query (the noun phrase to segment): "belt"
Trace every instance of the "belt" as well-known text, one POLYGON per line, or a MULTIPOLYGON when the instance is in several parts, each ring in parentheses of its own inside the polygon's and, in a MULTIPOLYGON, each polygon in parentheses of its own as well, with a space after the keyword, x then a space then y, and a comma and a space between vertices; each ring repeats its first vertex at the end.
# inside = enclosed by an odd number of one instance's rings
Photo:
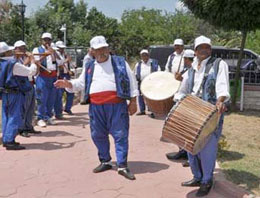
POLYGON ((3 93, 18 93, 19 91, 19 89, 17 88, 6 88, 0 87, 0 92, 3 93))

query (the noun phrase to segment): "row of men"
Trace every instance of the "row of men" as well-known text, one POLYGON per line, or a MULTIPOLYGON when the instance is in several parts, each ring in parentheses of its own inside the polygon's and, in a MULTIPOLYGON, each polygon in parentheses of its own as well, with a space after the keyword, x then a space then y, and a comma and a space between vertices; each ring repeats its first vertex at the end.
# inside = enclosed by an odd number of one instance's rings
MULTIPOLYGON (((116 150, 118 173, 128 179, 135 180, 134 174, 129 170, 127 162, 128 151, 129 121, 129 115, 133 115, 137 110, 136 98, 139 94, 135 78, 128 64, 122 56, 110 55, 109 45, 103 36, 97 36, 91 39, 90 44, 95 59, 86 63, 79 78, 71 80, 64 79, 60 79, 53 83, 56 88, 66 88, 67 91, 72 93, 81 90, 85 90, 85 97, 90 104, 89 109, 91 135, 92 139, 98 150, 98 156, 100 163, 97 167, 93 169, 94 174, 112 169, 110 152, 109 133, 114 139, 116 150)), ((218 69, 211 68, 208 75, 204 75, 207 67, 213 60, 211 57, 211 40, 203 36, 195 39, 195 48, 196 56, 190 69, 183 75, 183 79, 179 91, 179 96, 189 94, 195 94, 199 91, 200 97, 205 100, 215 104, 221 116, 218 128, 211 136, 205 147, 196 155, 188 154, 191 169, 194 176, 192 180, 181 184, 184 186, 200 186, 196 196, 203 196, 209 193, 212 186, 213 178, 213 173, 216 159, 217 143, 222 130, 223 120, 224 102, 229 99, 228 72, 227 64, 222 59, 218 65, 218 69), (204 82, 205 76, 208 76, 205 82, 202 86, 202 81, 204 82), (210 84, 210 87, 204 87, 210 84)), ((9 66, 12 63, 6 62, 9 66)), ((4 95, 8 95, 11 93, 5 93, 4 95)))
MULTIPOLYGON (((112 169, 108 134, 111 134, 115 142, 118 171, 119 174, 124 176, 128 179, 134 180, 135 176, 131 172, 127 166, 129 123, 129 114, 132 115, 137 111, 136 97, 138 96, 138 89, 135 83, 135 78, 130 69, 128 64, 123 57, 110 55, 108 44, 103 36, 96 36, 90 41, 90 45, 93 50, 95 59, 85 65, 82 73, 79 78, 71 81, 65 80, 59 80, 55 82, 55 86, 61 88, 65 88, 69 91, 74 92, 85 88, 85 97, 90 101, 89 109, 91 136, 98 150, 98 156, 101 164, 93 170, 94 174, 112 169)), ((222 131, 223 119, 223 115, 225 108, 225 102, 230 99, 229 90, 228 65, 222 60, 215 64, 211 64, 216 62, 215 58, 211 57, 211 40, 206 37, 202 36, 195 39, 195 52, 196 56, 193 61, 190 69, 184 73, 181 85, 177 94, 175 94, 175 100, 179 100, 182 97, 188 94, 198 95, 204 100, 216 105, 220 116, 220 120, 217 128, 211 135, 207 144, 198 154, 194 155, 188 153, 188 158, 194 178, 187 182, 182 183, 183 186, 198 186, 200 187, 196 195, 200 197, 208 194, 213 184, 213 173, 215 166, 217 150, 217 144, 222 131)), ((151 60, 148 65, 148 70, 153 72, 152 67, 153 60, 151 60)), ((179 55, 176 50, 176 58, 179 55)))
MULTIPOLYGON (((14 43, 14 47, 10 47, 4 42, 0 42, 1 78, 1 93, 2 97, 6 96, 6 92, 10 98, 7 100, 3 99, 2 107, 3 111, 2 117, 3 145, 7 150, 20 150, 25 148, 15 141, 15 136, 19 134, 25 137, 30 137, 30 134, 38 134, 42 132, 34 130, 33 124, 33 120, 35 112, 36 100, 37 102, 37 125, 45 128, 47 123, 51 125, 55 124, 54 120, 52 119, 53 113, 57 119, 62 119, 63 107, 63 97, 64 89, 56 89, 53 84, 58 78, 62 78, 70 79, 71 72, 70 69, 70 64, 71 58, 66 55, 64 50, 66 47, 62 41, 57 41, 55 45, 51 45, 51 34, 45 33, 41 36, 42 42, 41 46, 33 50, 33 54, 26 51, 26 43, 20 40, 14 43), (15 80, 11 79, 14 75, 15 80)), ((73 102, 74 94, 66 92, 66 103, 64 111, 71 115, 72 115, 71 109, 73 102)))

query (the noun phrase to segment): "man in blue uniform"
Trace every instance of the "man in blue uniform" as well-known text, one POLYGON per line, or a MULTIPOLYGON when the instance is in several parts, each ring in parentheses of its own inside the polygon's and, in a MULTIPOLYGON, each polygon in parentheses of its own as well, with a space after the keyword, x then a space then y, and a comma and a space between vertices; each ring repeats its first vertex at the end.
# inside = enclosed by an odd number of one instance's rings
POLYGON ((108 44, 103 36, 97 36, 91 39, 90 44, 96 59, 87 63, 78 79, 69 81, 65 80, 58 80, 55 84, 56 87, 63 88, 67 87, 69 91, 79 91, 85 87, 85 94, 86 100, 90 102, 89 111, 91 135, 94 142, 98 150, 98 156, 101 164, 92 171, 95 173, 103 172, 112 168, 110 152, 109 134, 111 134, 115 141, 116 152, 118 171, 119 174, 131 180, 135 180, 135 176, 130 171, 127 164, 128 148, 129 122, 129 114, 132 115, 137 111, 136 98, 138 91, 134 77, 129 66, 123 57, 113 55, 111 56, 109 52, 108 44), (129 104, 126 103, 128 99, 129 104))
POLYGON ((32 54, 27 54, 30 58, 32 65, 29 67, 27 67, 16 60, 13 55, 13 47, 8 46, 5 42, 0 42, 0 93, 2 100, 2 138, 3 146, 8 150, 21 150, 26 148, 15 141, 15 138, 18 133, 18 129, 23 123, 23 119, 24 113, 23 108, 24 100, 24 96, 27 92, 31 90, 31 86, 28 80, 26 82, 26 78, 31 75, 36 75, 37 67, 34 63, 34 59, 32 54))
MULTIPOLYGON (((42 132, 40 131, 36 131, 33 126, 33 120, 35 109, 35 91, 33 83, 33 76, 28 76, 28 78, 24 78, 24 80, 29 81, 29 83, 27 82, 28 85, 31 85, 31 90, 25 93, 24 98, 24 107, 23 105, 24 110, 23 123, 20 129, 20 135, 24 137, 30 137, 29 133, 34 134, 38 134, 42 132)), ((18 53, 16 56, 17 61, 21 63, 22 64, 26 65, 26 66, 30 64, 30 58, 26 56, 26 44, 24 41, 18 40, 20 41, 15 42, 14 46, 15 48, 15 53, 18 53), (20 53, 25 53, 23 54, 19 54, 20 53)))
MULTIPOLYGON (((140 53, 141 61, 140 61, 137 63, 136 63, 134 71, 138 85, 139 94, 138 99, 139 108, 140 112, 136 114, 139 115, 145 115, 145 106, 144 99, 141 93, 140 87, 141 85, 141 81, 147 76, 153 72, 159 71, 158 70, 159 68, 158 61, 154 59, 151 59, 149 53, 147 49, 143 49, 140 53)), ((154 114, 152 113, 151 112, 151 117, 154 118, 154 114)))
POLYGON ((198 154, 194 155, 188 153, 188 157, 192 173, 194 177, 192 180, 182 183, 182 186, 201 186, 195 196, 201 197, 208 194, 213 184, 213 171, 214 171, 217 154, 218 141, 222 131, 223 121, 223 114, 225 110, 225 105, 224 103, 228 101, 230 97, 229 92, 229 82, 228 65, 224 61, 219 58, 217 59, 211 56, 211 40, 203 35, 195 39, 195 50, 196 56, 192 64, 192 68, 190 69, 184 74, 182 83, 178 93, 174 97, 175 101, 188 94, 195 95, 210 103, 216 105, 220 118, 220 120, 217 128, 211 135, 206 145, 198 154))

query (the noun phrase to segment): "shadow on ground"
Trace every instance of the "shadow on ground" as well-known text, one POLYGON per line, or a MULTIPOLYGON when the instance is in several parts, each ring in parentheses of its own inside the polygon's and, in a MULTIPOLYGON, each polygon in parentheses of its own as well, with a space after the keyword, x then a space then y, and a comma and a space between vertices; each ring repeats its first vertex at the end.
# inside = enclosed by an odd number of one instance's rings
POLYGON ((168 169, 169 167, 169 165, 161 163, 154 162, 142 161, 129 161, 128 163, 129 167, 134 174, 152 173, 153 173, 168 169))
POLYGON ((219 150, 218 159, 218 161, 222 162, 229 161, 233 161, 242 159, 245 155, 245 154, 234 151, 223 150, 219 150))
POLYGON ((62 137, 69 136, 73 136, 78 138, 82 138, 82 136, 77 136, 71 133, 64 131, 45 131, 47 132, 43 132, 40 134, 35 136, 40 137, 60 137, 58 136, 62 137))
POLYGON ((251 173, 244 171, 240 171, 233 169, 229 169, 227 170, 222 170, 228 179, 237 185, 241 186, 249 190, 260 188, 260 176, 255 175, 251 173))
POLYGON ((45 150, 47 151, 52 150, 67 149, 72 147, 76 145, 74 144, 78 144, 76 143, 87 141, 85 140, 79 140, 81 141, 76 141, 68 143, 56 142, 50 142, 38 143, 24 144, 24 145, 26 148, 26 150, 45 150))

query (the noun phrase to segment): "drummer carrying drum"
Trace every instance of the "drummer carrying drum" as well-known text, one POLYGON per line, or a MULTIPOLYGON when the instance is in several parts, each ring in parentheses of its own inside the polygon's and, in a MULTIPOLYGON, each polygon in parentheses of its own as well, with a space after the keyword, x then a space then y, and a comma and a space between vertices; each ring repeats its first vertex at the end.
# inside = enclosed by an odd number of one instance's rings
POLYGON ((194 177, 192 180, 182 183, 182 186, 198 186, 200 187, 196 194, 197 197, 206 196, 209 192, 213 183, 213 171, 214 171, 217 153, 218 141, 222 131, 223 122, 225 107, 224 103, 228 101, 230 97, 229 90, 229 84, 228 65, 224 61, 219 58, 215 58, 211 57, 211 40, 203 35, 195 39, 195 50, 196 56, 192 64, 192 68, 187 71, 183 76, 183 80, 177 94, 173 97, 177 101, 186 95, 189 94, 195 95, 212 104, 216 105, 220 117, 217 129, 213 132, 205 146, 195 155, 188 153, 188 157, 192 173, 194 177))
MULTIPOLYGON (((144 99, 141 93, 140 89, 141 81, 147 76, 151 73, 160 70, 160 68, 158 64, 158 61, 154 59, 151 59, 149 53, 147 49, 143 49, 140 53, 141 61, 140 61, 137 63, 136 63, 134 72, 138 83, 138 88, 140 93, 138 97, 139 110, 141 111, 136 115, 145 115, 145 106, 144 99)), ((151 115, 152 118, 154 118, 153 112, 151 115)))

